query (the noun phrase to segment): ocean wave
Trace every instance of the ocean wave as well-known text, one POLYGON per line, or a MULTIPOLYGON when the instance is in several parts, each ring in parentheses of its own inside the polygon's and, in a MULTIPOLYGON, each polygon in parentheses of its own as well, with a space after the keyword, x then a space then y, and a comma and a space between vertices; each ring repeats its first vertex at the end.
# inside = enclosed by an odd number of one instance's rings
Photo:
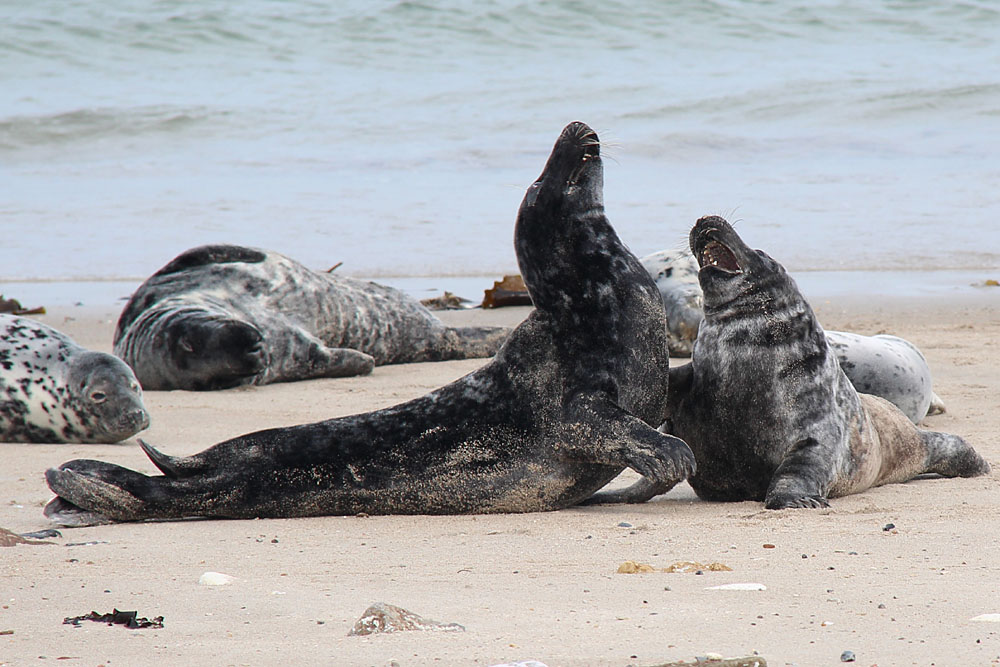
POLYGON ((212 120, 227 116, 229 112, 199 107, 179 107, 166 105, 129 108, 88 108, 53 114, 11 116, 0 120, 0 149, 9 151, 42 146, 58 146, 113 137, 144 135, 151 133, 176 133, 183 132, 212 120))

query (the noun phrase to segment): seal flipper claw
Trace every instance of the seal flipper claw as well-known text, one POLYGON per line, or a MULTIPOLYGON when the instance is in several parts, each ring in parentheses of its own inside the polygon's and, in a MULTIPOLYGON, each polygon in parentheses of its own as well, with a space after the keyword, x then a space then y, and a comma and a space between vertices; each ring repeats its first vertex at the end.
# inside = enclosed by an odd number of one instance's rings
POLYGON ((566 410, 567 420, 587 425, 593 431, 590 438, 568 439, 563 448, 567 456, 596 463, 627 466, 650 480, 654 484, 670 487, 694 474, 696 469, 694 455, 683 440, 661 433, 604 397, 590 395, 579 396, 568 403, 566 410))
POLYGON ((829 506, 826 497, 828 487, 834 476, 832 464, 824 457, 825 450, 815 438, 808 437, 795 444, 785 455, 773 476, 765 497, 765 509, 776 509, 796 507, 816 508, 829 506))

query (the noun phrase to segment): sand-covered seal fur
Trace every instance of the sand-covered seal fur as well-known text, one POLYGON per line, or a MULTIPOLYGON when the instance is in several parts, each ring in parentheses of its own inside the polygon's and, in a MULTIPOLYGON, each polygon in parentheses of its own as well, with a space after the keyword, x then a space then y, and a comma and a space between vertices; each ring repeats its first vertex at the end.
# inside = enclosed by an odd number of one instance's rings
MULTIPOLYGON (((945 412, 945 407, 940 398, 933 392, 929 365, 920 350, 910 342, 892 335, 865 336, 854 333, 826 330, 826 335, 843 370, 859 392, 876 395, 889 401, 898 407, 916 424, 926 416, 945 412)), ((703 294, 698 278, 700 268, 690 250, 662 250, 640 259, 655 280, 662 296, 667 315, 670 349, 673 356, 689 357, 703 316, 703 294)))
POLYGON ((474 372, 421 398, 382 410, 311 424, 263 431, 236 438, 189 457, 171 457, 143 445, 163 475, 149 476, 105 462, 78 459, 46 472, 47 483, 58 495, 46 512, 60 520, 78 511, 96 513, 118 521, 191 516, 236 517, 286 517, 333 514, 526 512, 557 509, 581 502, 628 466, 660 484, 674 484, 693 471, 693 456, 683 441, 656 431, 666 407, 667 354, 663 311, 655 285, 634 256, 621 243, 604 214, 602 164, 597 134, 580 122, 564 128, 538 180, 529 188, 519 209, 514 250, 536 309, 514 330, 493 360, 474 372))
POLYGON ((423 305, 399 290, 372 282, 312 270, 278 253, 232 245, 209 245, 185 251, 144 282, 132 296, 118 320, 113 350, 134 369, 144 388, 204 390, 323 377, 339 377, 370 373, 374 365, 492 356, 498 348, 509 329, 497 327, 448 328, 423 305))
POLYGON ((38 321, 18 316, 0 314, 0 442, 81 443, 115 443, 130 437, 149 426, 149 416, 143 404, 142 391, 132 370, 114 355, 84 349, 64 334, 38 321))
MULTIPOLYGON (((705 313, 689 364, 671 370, 669 415, 662 429, 684 439, 695 453, 698 470, 688 481, 700 498, 720 501, 763 500, 767 509, 828 506, 828 498, 856 493, 877 485, 905 481, 924 473, 968 477, 986 474, 990 465, 959 436, 917 429, 901 411, 885 399, 857 392, 846 376, 812 310, 782 266, 765 253, 748 248, 725 220, 714 216, 700 219, 690 233, 691 248, 701 267, 698 275, 704 294, 705 313)), ((643 479, 625 491, 599 496, 598 500, 642 501, 667 489, 643 479)))

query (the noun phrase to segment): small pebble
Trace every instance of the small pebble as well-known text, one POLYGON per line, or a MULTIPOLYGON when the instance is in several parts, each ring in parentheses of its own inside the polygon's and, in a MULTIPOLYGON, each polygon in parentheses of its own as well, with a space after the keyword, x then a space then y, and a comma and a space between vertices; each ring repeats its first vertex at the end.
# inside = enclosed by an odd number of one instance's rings
POLYGON ((853 651, 847 650, 842 653, 840 657, 841 662, 854 662, 856 658, 853 651))
POLYGON ((632 524, 627 522, 620 522, 619 524, 618 522, 618 527, 628 528, 632 527, 632 524))
POLYGON ((883 527, 883 531, 887 532, 893 530, 896 526, 892 523, 888 523, 883 527))

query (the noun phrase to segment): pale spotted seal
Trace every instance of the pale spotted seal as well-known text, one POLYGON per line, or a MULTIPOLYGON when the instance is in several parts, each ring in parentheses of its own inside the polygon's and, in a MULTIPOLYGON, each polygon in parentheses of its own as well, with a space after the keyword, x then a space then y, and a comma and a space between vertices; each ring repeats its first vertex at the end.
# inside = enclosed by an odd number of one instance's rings
MULTIPOLYGON (((869 336, 837 331, 825 331, 826 335, 843 370, 859 392, 872 394, 888 400, 902 410, 912 422, 917 423, 929 414, 936 414, 946 411, 942 402, 933 392, 929 365, 920 350, 910 342, 896 336, 884 335, 869 336)), ((648 255, 640 260, 655 280, 663 298, 667 317, 671 355, 689 357, 703 314, 703 295, 698 279, 699 265, 689 250, 665 250, 648 255)))
POLYGON ((131 369, 119 359, 109 354, 84 349, 64 334, 38 321, 14 315, 0 315, 0 441, 11 442, 76 443, 115 443, 132 436, 149 426, 149 416, 143 404, 142 391, 131 369))
POLYGON ((698 265, 688 250, 662 250, 643 257, 639 260, 653 278, 661 294, 667 317, 669 351, 672 356, 690 357, 697 331, 703 316, 702 291, 698 283, 698 265))
POLYGON ((371 282, 314 271, 278 253, 232 245, 211 245, 185 251, 144 282, 131 297, 117 323, 113 350, 133 368, 144 388, 206 390, 323 377, 339 377, 370 373, 373 365, 492 356, 509 330, 497 327, 448 328, 418 301, 398 290, 371 282))
POLYGON ((581 502, 628 466, 661 484, 672 485, 693 471, 692 451, 680 440, 655 430, 665 411, 668 368, 663 310, 655 285, 634 256, 621 243, 603 212, 603 166, 597 135, 581 122, 564 128, 539 179, 528 189, 519 211, 515 231, 515 252, 536 309, 513 331, 493 360, 470 374, 423 397, 375 412, 293 427, 268 430, 239 437, 189 457, 171 457, 143 445, 163 475, 149 476, 105 462, 78 459, 46 472, 47 483, 58 496, 47 508, 47 515, 62 520, 78 511, 97 513, 118 521, 192 516, 235 517, 287 517, 332 514, 478 513, 556 510, 581 502))
MULTIPOLYGON (((827 506, 827 498, 860 492, 876 485, 905 481, 923 473, 968 477, 986 474, 990 466, 961 437, 917 429, 900 410, 884 399, 858 392, 844 374, 815 315, 781 265, 765 253, 748 248, 725 220, 715 216, 700 219, 690 233, 691 248, 700 265, 699 280, 704 292, 705 317, 695 343, 691 363, 670 371, 669 417, 661 428, 686 440, 695 454, 698 470, 688 481, 700 498, 720 501, 763 500, 768 509, 827 506)), ((641 501, 667 490, 665 486, 644 479, 624 491, 599 495, 594 501, 641 501)))

